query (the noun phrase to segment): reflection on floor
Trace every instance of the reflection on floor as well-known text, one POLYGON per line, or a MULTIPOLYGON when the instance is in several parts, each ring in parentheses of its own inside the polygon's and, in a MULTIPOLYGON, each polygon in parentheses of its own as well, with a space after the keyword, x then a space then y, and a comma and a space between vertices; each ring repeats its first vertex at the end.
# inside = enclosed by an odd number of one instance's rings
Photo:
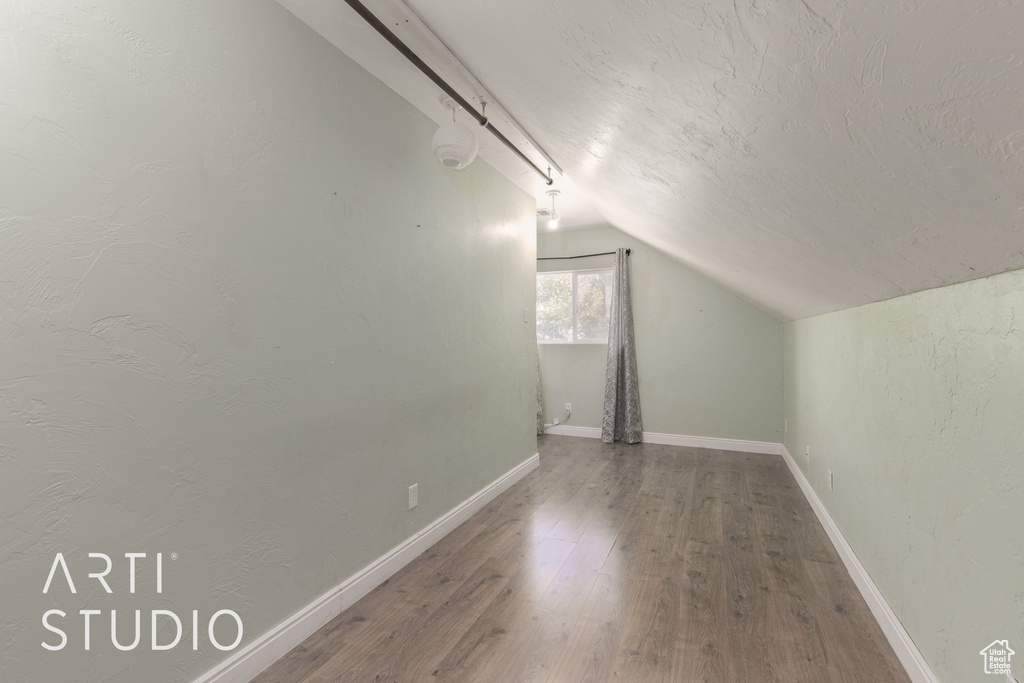
POLYGON ((780 457, 656 445, 605 445, 593 439, 547 436, 539 438, 540 467, 256 679, 257 683, 333 681, 461 681, 479 683, 550 681, 820 683, 905 682, 909 680, 780 457))

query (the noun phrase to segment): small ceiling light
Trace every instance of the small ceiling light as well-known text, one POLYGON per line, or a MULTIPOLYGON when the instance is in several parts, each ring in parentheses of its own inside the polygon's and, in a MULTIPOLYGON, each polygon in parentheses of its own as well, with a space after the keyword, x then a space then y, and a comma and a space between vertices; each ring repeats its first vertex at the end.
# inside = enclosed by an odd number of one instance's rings
POLYGON ((464 170, 476 157, 479 149, 477 140, 472 130, 466 126, 459 124, 455 121, 455 113, 460 107, 451 98, 444 98, 441 103, 452 112, 452 122, 442 124, 434 134, 432 142, 434 152, 443 165, 454 170, 464 170))
POLYGON ((551 204, 550 217, 548 223, 548 229, 555 229, 559 226, 560 214, 555 209, 555 198, 560 194, 560 190, 549 190, 546 194, 551 197, 551 204))

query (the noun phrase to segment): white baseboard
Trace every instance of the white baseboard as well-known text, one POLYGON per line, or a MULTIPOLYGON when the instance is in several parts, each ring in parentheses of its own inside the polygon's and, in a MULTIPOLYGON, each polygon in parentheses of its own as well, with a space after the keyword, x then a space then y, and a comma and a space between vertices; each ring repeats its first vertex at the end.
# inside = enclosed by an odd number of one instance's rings
MULTIPOLYGON (((711 437, 704 437, 647 432, 643 432, 643 441, 647 443, 743 452, 776 455, 782 455, 782 443, 752 441, 711 437)), ((594 438, 600 438, 602 429, 598 428, 583 427, 564 425, 545 425, 545 434, 594 438)))
POLYGON ((197 679, 193 683, 247 683, 315 632, 433 545, 539 465, 539 454, 535 454, 411 537, 252 642, 197 679))
POLYGON ((780 455, 782 451, 782 443, 753 441, 711 437, 704 437, 644 432, 643 437, 645 442, 654 444, 673 445, 721 450, 763 454, 780 455))
POLYGON ((851 547, 786 448, 782 445, 782 455, 802 491, 829 537, 887 639, 913 683, 940 683, 935 675, 919 650, 851 547))
POLYGON ((596 428, 562 425, 545 425, 545 433, 548 434, 580 437, 600 439, 602 429, 596 428))

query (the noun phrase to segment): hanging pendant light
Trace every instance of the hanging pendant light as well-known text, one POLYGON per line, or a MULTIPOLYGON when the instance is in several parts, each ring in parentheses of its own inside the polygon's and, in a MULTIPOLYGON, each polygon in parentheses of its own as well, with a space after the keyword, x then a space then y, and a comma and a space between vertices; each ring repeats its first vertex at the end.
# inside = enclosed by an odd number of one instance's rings
POLYGON ((549 216, 548 227, 550 229, 555 229, 558 227, 560 219, 560 214, 555 209, 555 198, 560 194, 560 190, 549 190, 546 194, 551 197, 551 208, 549 216))
POLYGON ((443 165, 454 170, 463 170, 476 158, 479 147, 474 133, 470 128, 455 121, 455 112, 460 108, 451 98, 444 98, 441 103, 452 112, 452 122, 446 122, 440 126, 433 136, 432 143, 434 152, 443 165))

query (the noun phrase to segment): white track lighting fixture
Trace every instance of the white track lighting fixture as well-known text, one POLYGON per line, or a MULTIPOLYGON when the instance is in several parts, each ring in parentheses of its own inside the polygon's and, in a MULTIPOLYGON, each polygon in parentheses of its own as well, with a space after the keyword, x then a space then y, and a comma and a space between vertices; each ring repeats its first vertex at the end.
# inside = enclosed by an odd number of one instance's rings
POLYGON ((442 98, 442 105, 452 112, 452 121, 443 123, 434 134, 432 142, 434 152, 443 165, 454 170, 464 170, 476 157, 479 149, 477 140, 472 130, 466 126, 455 122, 455 112, 461 108, 452 98, 442 98))
POLYGON ((545 193, 551 197, 551 202, 550 217, 547 225, 549 229, 555 229, 559 226, 560 214, 555 209, 555 198, 560 194, 560 190, 549 190, 545 193))

